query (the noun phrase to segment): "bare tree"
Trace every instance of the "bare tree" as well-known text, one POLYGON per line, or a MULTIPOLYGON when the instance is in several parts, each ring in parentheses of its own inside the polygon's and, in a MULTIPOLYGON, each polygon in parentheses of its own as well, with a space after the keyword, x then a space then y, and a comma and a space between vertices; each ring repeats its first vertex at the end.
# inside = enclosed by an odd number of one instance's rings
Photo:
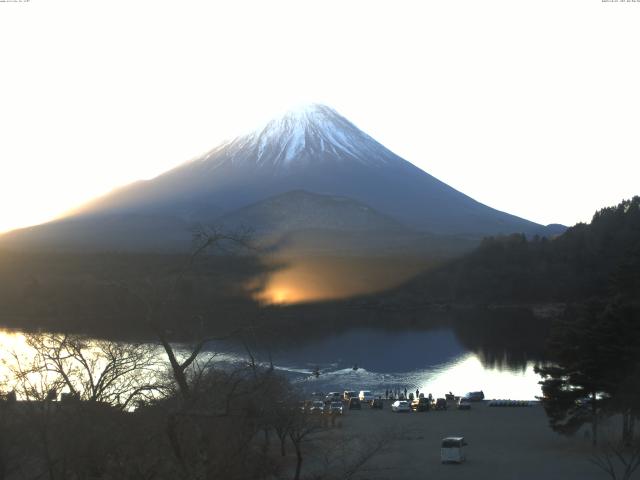
POLYGON ((599 450, 599 451, 591 456, 590 461, 609 476, 613 480, 629 480, 637 469, 640 467, 640 442, 636 440, 630 446, 623 443, 618 443, 606 442, 599 450))
MULTIPOLYGON (((155 349, 149 345, 91 340, 82 336, 47 333, 39 334, 25 334, 26 350, 10 352, 5 362, 7 373, 6 387, 12 390, 12 397, 19 401, 2 403, 3 412, 26 441, 22 448, 26 455, 20 466, 26 478, 62 479, 85 475, 89 471, 104 468, 110 455, 124 444, 127 436, 121 433, 129 428, 125 421, 126 412, 136 404, 163 396, 166 390, 163 369, 155 349), (61 402, 56 401, 62 392, 79 401, 61 402)), ((12 444, 19 440, 14 438, 12 444)))
POLYGON ((28 364, 18 358, 18 354, 13 355, 15 362, 10 367, 14 378, 18 383, 17 387, 25 398, 44 400, 56 396, 59 391, 66 390, 73 396, 87 401, 107 403, 120 409, 129 409, 135 402, 150 398, 162 392, 166 387, 161 380, 162 368, 157 355, 152 346, 143 344, 92 340, 76 335, 42 333, 25 335, 26 343, 33 351, 33 357, 28 364), (39 387, 34 384, 34 377, 39 381, 39 387))
POLYGON ((372 460, 383 452, 393 440, 397 439, 399 435, 397 431, 391 429, 375 435, 364 438, 360 435, 347 436, 343 435, 336 436, 332 435, 324 439, 322 451, 324 452, 323 461, 324 471, 317 474, 315 478, 326 480, 348 480, 354 478, 359 474, 365 471, 372 460))
POLYGON ((300 407, 287 399, 283 399, 275 405, 271 412, 271 424, 280 442, 280 455, 284 458, 286 455, 286 441, 289 435, 290 430, 294 425, 294 421, 296 414, 295 409, 300 407))
MULTIPOLYGON (((208 449, 210 434, 205 425, 212 422, 227 422, 226 417, 233 417, 234 401, 246 390, 247 382, 240 371, 232 372, 228 375, 212 375, 214 355, 207 350, 212 342, 223 340, 239 334, 242 329, 235 329, 225 336, 211 336, 206 332, 204 319, 200 312, 194 314, 192 320, 184 323, 201 326, 196 332, 190 332, 185 336, 193 338, 191 342, 184 342, 184 335, 178 339, 183 343, 176 344, 175 330, 180 324, 172 315, 185 310, 184 299, 181 295, 185 285, 192 281, 201 282, 212 272, 206 268, 212 250, 228 252, 239 248, 253 250, 249 242, 249 232, 243 231, 229 233, 218 229, 199 226, 193 232, 193 249, 181 266, 172 272, 171 278, 158 279, 137 287, 123 282, 117 284, 144 307, 138 320, 141 326, 156 337, 168 361, 176 395, 166 404, 166 434, 173 453, 181 467, 184 475, 190 476, 200 468, 211 468, 213 458, 218 458, 221 473, 223 466, 236 456, 227 449, 219 448, 220 452, 228 451, 225 458, 208 449), (189 454, 194 450, 201 453, 196 459, 189 454)), ((255 418, 251 418, 243 432, 244 438, 252 438, 255 418)))
POLYGON ((235 330, 227 335, 219 336, 200 335, 193 343, 181 345, 182 352, 177 351, 170 338, 171 332, 163 326, 161 320, 169 305, 177 299, 180 288, 187 275, 193 271, 198 261, 212 250, 228 251, 239 248, 254 250, 249 240, 250 236, 250 231, 226 232, 214 227, 210 228, 199 225, 193 229, 193 248, 182 266, 178 269, 169 285, 160 290, 152 288, 150 292, 142 292, 122 282, 118 285, 135 298, 143 305, 144 311, 141 321, 145 328, 156 336, 168 359, 172 374, 182 400, 189 404, 192 394, 188 370, 196 365, 196 361, 210 343, 229 338, 237 334, 240 330, 235 330))
POLYGON ((291 422, 288 429, 288 434, 296 454, 296 467, 294 476, 294 480, 299 480, 301 475, 303 460, 303 446, 313 435, 318 433, 323 430, 322 420, 319 416, 311 414, 299 408, 291 412, 291 422))

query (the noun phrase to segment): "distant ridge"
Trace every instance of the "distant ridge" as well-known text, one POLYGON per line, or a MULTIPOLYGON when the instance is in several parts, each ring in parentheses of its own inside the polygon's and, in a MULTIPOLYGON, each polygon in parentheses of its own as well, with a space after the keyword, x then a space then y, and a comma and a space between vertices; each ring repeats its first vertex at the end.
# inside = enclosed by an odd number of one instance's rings
POLYGON ((346 197, 316 194, 302 190, 295 190, 265 199, 218 218, 216 222, 223 226, 233 230, 249 225, 255 232, 277 232, 281 233, 309 229, 322 229, 352 231, 407 230, 399 222, 374 210, 366 205, 346 197))

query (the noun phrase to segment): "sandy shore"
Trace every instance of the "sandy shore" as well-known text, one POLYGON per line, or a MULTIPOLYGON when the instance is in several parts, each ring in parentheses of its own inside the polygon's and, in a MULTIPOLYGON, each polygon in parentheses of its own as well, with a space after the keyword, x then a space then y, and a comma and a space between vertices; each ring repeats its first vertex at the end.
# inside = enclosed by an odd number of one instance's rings
POLYGON ((313 442, 308 445, 314 457, 318 457, 331 441, 369 439, 384 435, 391 439, 383 450, 372 459, 356 478, 365 479, 506 479, 538 480, 545 479, 601 479, 607 477, 588 460, 593 451, 590 442, 582 435, 572 438, 558 435, 549 428, 545 412, 539 404, 529 407, 489 407, 487 402, 475 403, 469 411, 450 410, 415 413, 393 413, 387 401, 383 410, 347 411, 343 417, 341 427, 332 428, 325 438, 313 448, 313 442), (440 460, 440 440, 447 436, 464 436, 468 443, 466 462, 462 464, 442 464, 440 460))

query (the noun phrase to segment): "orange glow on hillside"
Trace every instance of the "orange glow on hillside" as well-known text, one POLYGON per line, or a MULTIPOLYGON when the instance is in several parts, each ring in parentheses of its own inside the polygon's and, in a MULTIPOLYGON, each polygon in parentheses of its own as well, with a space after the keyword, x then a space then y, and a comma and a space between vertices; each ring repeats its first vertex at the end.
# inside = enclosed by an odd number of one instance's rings
POLYGON ((273 285, 264 290, 258 297, 263 303, 272 304, 280 304, 297 303, 309 300, 310 296, 306 295, 287 286, 279 285, 273 285))
POLYGON ((394 287, 426 268, 426 262, 414 258, 352 257, 301 257, 287 259, 285 267, 271 274, 263 287, 254 297, 263 304, 291 304, 325 300, 340 299, 362 294, 366 294, 394 287))

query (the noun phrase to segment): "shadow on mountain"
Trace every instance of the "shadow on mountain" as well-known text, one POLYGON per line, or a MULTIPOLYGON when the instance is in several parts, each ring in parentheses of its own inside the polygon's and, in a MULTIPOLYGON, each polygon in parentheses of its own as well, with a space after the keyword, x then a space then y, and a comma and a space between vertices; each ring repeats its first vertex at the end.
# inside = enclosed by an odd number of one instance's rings
POLYGON ((32 330, 36 329, 82 333, 113 338, 155 337, 149 325, 171 331, 173 338, 193 338, 203 334, 229 331, 258 316, 260 306, 254 297, 262 289, 268 275, 282 266, 275 263, 266 265, 255 255, 208 255, 201 258, 184 275, 180 273, 189 261, 189 255, 172 255, 113 253, 96 254, 0 252, 0 321, 4 327, 32 330), (150 308, 154 310, 150 319, 148 313, 150 308))

